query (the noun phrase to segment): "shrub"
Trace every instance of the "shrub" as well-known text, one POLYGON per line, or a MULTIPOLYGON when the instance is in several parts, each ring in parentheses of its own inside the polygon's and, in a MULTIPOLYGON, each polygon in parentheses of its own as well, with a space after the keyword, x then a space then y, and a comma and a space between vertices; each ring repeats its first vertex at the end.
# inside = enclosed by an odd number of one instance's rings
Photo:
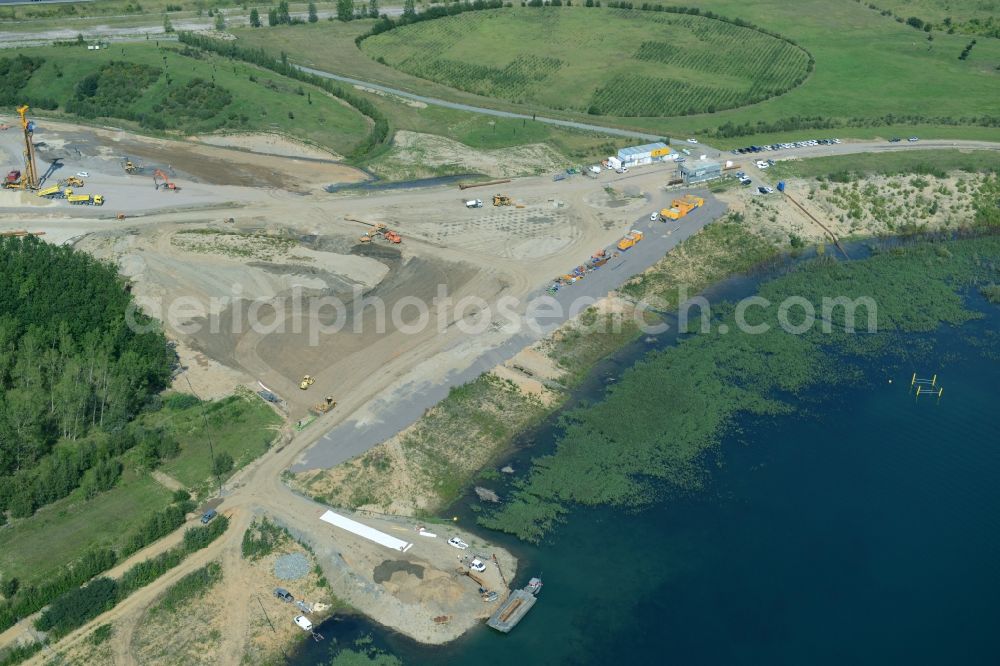
POLYGON ((74 589, 56 598, 35 623, 36 628, 41 631, 50 632, 57 636, 61 636, 111 608, 117 600, 118 583, 113 579, 102 577, 94 580, 86 586, 74 589))

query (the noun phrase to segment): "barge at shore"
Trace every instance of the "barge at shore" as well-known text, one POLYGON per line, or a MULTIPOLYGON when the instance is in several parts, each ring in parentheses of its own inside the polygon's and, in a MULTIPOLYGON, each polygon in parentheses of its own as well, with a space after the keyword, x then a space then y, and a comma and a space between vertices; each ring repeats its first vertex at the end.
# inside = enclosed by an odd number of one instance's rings
POLYGON ((542 581, 538 578, 532 578, 527 585, 522 589, 515 590, 488 620, 487 625, 503 633, 508 633, 514 628, 533 606, 537 600, 536 596, 542 587, 542 581))

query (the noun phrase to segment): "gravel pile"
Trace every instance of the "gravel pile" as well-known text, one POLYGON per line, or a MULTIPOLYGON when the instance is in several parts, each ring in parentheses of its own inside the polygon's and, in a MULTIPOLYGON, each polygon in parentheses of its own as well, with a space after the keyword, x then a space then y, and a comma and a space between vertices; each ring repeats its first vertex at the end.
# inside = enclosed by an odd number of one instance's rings
POLYGON ((300 553, 295 553, 279 557, 274 564, 274 572, 276 577, 281 580, 296 580, 301 578, 308 574, 311 569, 310 564, 306 556, 300 553))

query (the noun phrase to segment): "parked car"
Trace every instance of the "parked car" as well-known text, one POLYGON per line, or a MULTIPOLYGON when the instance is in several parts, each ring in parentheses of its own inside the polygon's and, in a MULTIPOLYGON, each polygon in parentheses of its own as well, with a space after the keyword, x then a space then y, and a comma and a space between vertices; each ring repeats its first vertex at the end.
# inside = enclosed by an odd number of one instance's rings
POLYGON ((218 515, 216 510, 210 509, 203 514, 201 518, 201 524, 207 524, 212 520, 218 515))
POLYGON ((749 178, 744 177, 740 179, 740 184, 743 186, 748 186, 752 185, 752 180, 749 178))
POLYGON ((483 561, 478 558, 474 558, 470 564, 470 569, 477 572, 484 572, 486 569, 486 565, 483 561))
POLYGON ((915 136, 912 136, 908 138, 909 143, 910 142, 915 142, 919 141, 919 138, 915 136))
POLYGON ((685 148, 684 148, 680 151, 684 154, 689 156, 691 155, 691 151, 689 149, 685 148))
POLYGON ((470 546, 458 537, 452 537, 448 540, 448 544, 454 547, 462 550, 466 549, 470 546))
POLYGON ((894 143, 902 141, 900 137, 894 137, 896 136, 892 137, 888 140, 890 143, 894 143))
POLYGON ((653 212, 650 216, 650 221, 655 221, 658 219, 659 215, 657 212, 653 212))
POLYGON ((687 142, 691 144, 698 144, 698 140, 694 138, 690 138, 686 140, 688 141, 687 142))
POLYGON ((765 186, 759 186, 757 189, 760 194, 769 194, 773 193, 773 188, 765 186))
POLYGON ((89 172, 85 171, 81 171, 77 172, 76 176, 80 178, 88 178, 89 176, 89 172))
POLYGON ((735 172, 735 176, 739 179, 745 178, 746 177, 746 173, 742 171, 735 172))
POLYGON ((312 631, 313 624, 309 619, 302 615, 298 615, 294 619, 295 624, 304 631, 308 632, 312 631))
POLYGON ((280 587, 274 589, 274 596, 282 600, 282 601, 290 603, 294 601, 294 596, 285 589, 280 587))

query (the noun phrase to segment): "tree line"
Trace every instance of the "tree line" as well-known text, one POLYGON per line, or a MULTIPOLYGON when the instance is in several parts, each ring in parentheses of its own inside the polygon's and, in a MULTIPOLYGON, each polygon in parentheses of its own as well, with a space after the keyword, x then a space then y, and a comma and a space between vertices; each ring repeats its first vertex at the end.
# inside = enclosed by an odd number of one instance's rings
POLYGON ((16 516, 30 515, 37 507, 65 495, 82 484, 89 496, 112 486, 122 469, 116 457, 139 444, 146 444, 158 455, 169 455, 172 447, 157 434, 129 430, 129 423, 156 393, 164 389, 171 373, 172 359, 159 325, 134 309, 134 301, 113 267, 68 247, 48 244, 33 238, 0 237, 0 306, 0 524, 8 508, 16 516), (126 319, 131 311, 134 328, 126 319))
POLYGON ((103 577, 90 581, 86 586, 73 588, 52 601, 34 624, 38 630, 48 632, 57 637, 65 635, 101 613, 110 609, 133 592, 149 584, 180 563, 190 554, 206 547, 225 532, 229 524, 226 516, 220 516, 206 527, 191 528, 185 531, 182 544, 141 562, 128 569, 119 580, 103 577))

